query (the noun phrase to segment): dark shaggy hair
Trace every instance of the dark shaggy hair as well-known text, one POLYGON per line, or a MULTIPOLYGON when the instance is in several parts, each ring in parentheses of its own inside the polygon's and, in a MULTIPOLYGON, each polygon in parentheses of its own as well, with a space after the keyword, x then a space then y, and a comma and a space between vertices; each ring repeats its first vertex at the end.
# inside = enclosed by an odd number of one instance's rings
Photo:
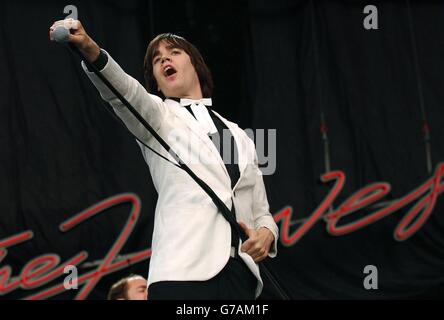
POLYGON ((127 292, 128 288, 128 282, 130 279, 138 277, 142 278, 144 278, 139 275, 135 274, 131 274, 131 275, 121 279, 112 285, 109 291, 107 296, 107 300, 117 300, 119 299, 128 300, 127 292))
POLYGON ((169 45, 184 50, 190 57, 191 62, 195 69, 200 83, 203 97, 211 97, 213 90, 213 82, 210 70, 205 63, 202 56, 195 46, 182 37, 171 33, 164 33, 155 37, 148 45, 144 60, 144 75, 146 83, 146 88, 150 93, 157 94, 158 86, 153 73, 153 59, 158 49, 160 42, 164 41, 169 45))

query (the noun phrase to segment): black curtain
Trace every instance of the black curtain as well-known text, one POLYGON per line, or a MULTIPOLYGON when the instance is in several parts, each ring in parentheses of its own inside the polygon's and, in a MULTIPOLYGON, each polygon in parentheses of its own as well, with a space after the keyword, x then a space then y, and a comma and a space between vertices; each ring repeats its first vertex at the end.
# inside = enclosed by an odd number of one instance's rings
MULTIPOLYGON (((431 132, 431 156, 434 168, 443 158, 443 108, 442 71, 444 16, 443 3, 423 2, 410 2, 410 19, 407 1, 379 1, 372 3, 378 8, 379 30, 366 30, 363 25, 365 2, 347 1, 250 1, 251 29, 251 49, 254 57, 254 91, 253 126, 261 128, 277 128, 277 173, 265 177, 273 213, 291 205, 293 212, 293 230, 301 225, 300 220, 308 217, 324 199, 331 186, 320 182, 319 177, 326 172, 326 151, 320 128, 327 128, 331 170, 342 170, 346 175, 346 185, 334 205, 339 204, 357 190, 369 184, 383 181, 391 184, 392 189, 386 201, 399 199, 420 185, 434 173, 428 171, 423 130, 424 121, 423 110, 431 132), (421 94, 425 102, 421 105, 420 98, 421 94)), ((406 241, 400 242, 394 240, 393 231, 411 205, 366 228, 347 235, 333 237, 327 233, 325 223, 320 221, 298 242, 289 247, 282 248, 273 265, 296 298, 376 298, 429 297, 442 291, 444 278, 444 219, 442 201, 438 201, 433 213, 422 229, 406 241), (373 265, 378 268, 379 290, 365 290, 363 285, 365 265, 373 265)), ((357 213, 362 215, 377 211, 369 208, 357 213)))
MULTIPOLYGON (((121 193, 136 193, 141 199, 143 207, 137 226, 120 254, 142 250, 149 247, 152 229, 152 213, 155 207, 156 195, 148 169, 133 138, 108 114, 96 91, 85 77, 78 58, 65 47, 49 42, 48 31, 53 21, 65 18, 63 5, 55 1, 35 3, 26 1, 16 2, 8 1, 1 4, 0 43, 1 95, 1 185, 2 189, 0 239, 28 230, 35 232, 32 239, 10 248, 1 265, 12 265, 12 276, 17 276, 28 261, 43 254, 57 253, 63 263, 83 249, 90 253, 87 262, 93 263, 101 260, 115 241, 129 215, 130 206, 126 204, 119 205, 81 224, 71 231, 63 233, 59 230, 59 224, 98 202, 121 193)), ((142 81, 142 62, 147 38, 145 12, 146 2, 142 1, 80 1, 75 4, 78 9, 79 18, 93 38, 119 61, 125 70, 142 81)), ((131 266, 117 275, 105 277, 91 294, 89 298, 104 298, 109 286, 119 277, 132 272, 147 276, 148 264, 147 260, 135 266, 131 266)), ((42 289, 23 291, 18 289, 9 293, 6 298, 22 298, 42 289)), ((76 294, 75 289, 54 298, 71 298, 76 294)), ((86 265, 79 267, 79 275, 94 268, 86 265)), ((55 285, 63 281, 63 277, 45 286, 55 285)))

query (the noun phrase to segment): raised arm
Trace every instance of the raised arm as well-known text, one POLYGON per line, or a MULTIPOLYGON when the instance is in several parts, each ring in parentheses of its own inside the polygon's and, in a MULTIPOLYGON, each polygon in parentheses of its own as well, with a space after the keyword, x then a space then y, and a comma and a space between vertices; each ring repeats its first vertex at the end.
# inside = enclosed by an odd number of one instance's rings
MULTIPOLYGON (((157 131, 167 113, 167 109, 161 98, 154 95, 149 94, 146 90, 136 79, 125 73, 122 69, 106 51, 101 49, 91 37, 87 34, 80 21, 76 20, 62 20, 54 23, 50 30, 50 39, 52 40, 52 32, 56 27, 65 26, 71 30, 68 41, 77 47, 87 60, 92 63, 96 62, 100 55, 106 55, 107 61, 101 72, 106 78, 128 101, 147 122, 157 131)), ((102 98, 109 103, 110 103, 116 113, 124 122, 131 132, 143 141, 147 141, 151 136, 143 126, 121 102, 93 72, 89 71, 84 62, 82 60, 82 66, 89 78, 98 90, 102 98)))

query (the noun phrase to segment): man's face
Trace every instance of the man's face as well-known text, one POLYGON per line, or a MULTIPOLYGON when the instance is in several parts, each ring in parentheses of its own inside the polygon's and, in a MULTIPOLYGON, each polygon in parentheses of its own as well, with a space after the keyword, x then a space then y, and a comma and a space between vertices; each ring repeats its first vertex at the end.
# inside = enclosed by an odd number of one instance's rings
POLYGON ((142 278, 138 277, 136 278, 132 278, 128 280, 127 285, 127 290, 126 295, 128 300, 147 300, 147 281, 142 278))
POLYGON ((190 57, 183 49, 173 47, 172 45, 164 41, 161 41, 154 55, 152 63, 153 65, 153 73, 160 91, 167 97, 189 98, 196 99, 202 98, 202 94, 198 77, 194 67, 191 62, 190 57))

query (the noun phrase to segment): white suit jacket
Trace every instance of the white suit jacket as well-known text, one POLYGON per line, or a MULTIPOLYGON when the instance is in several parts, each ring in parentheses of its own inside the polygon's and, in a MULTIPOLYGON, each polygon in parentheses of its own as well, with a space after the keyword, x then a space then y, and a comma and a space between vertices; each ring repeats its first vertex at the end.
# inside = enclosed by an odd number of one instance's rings
MULTIPOLYGON (((270 250, 269 257, 275 257, 277 252, 278 228, 270 212, 262 176, 258 166, 254 143, 243 130, 233 123, 216 114, 230 130, 237 144, 240 176, 233 190, 227 170, 215 145, 201 129, 192 115, 176 101, 169 99, 163 100, 157 96, 149 94, 139 82, 125 73, 108 53, 108 62, 101 72, 188 165, 193 172, 210 186, 218 196, 230 209, 234 201, 238 221, 243 221, 249 228, 258 229, 265 226, 273 233, 275 240, 270 250)), ((154 185, 159 195, 155 213, 152 247, 148 279, 148 286, 152 283, 160 281, 192 281, 207 280, 215 276, 224 268, 230 256, 231 240, 231 233, 229 224, 209 197, 186 172, 169 163, 138 142, 145 160, 149 167, 154 185)), ((160 145, 94 73, 89 72, 82 61, 82 66, 104 100, 110 103, 116 113, 124 122, 131 132, 155 150, 175 162, 173 158, 160 145)), ((241 252, 239 247, 239 255, 257 278, 256 298, 261 293, 263 285, 258 266, 248 254, 241 252)))

